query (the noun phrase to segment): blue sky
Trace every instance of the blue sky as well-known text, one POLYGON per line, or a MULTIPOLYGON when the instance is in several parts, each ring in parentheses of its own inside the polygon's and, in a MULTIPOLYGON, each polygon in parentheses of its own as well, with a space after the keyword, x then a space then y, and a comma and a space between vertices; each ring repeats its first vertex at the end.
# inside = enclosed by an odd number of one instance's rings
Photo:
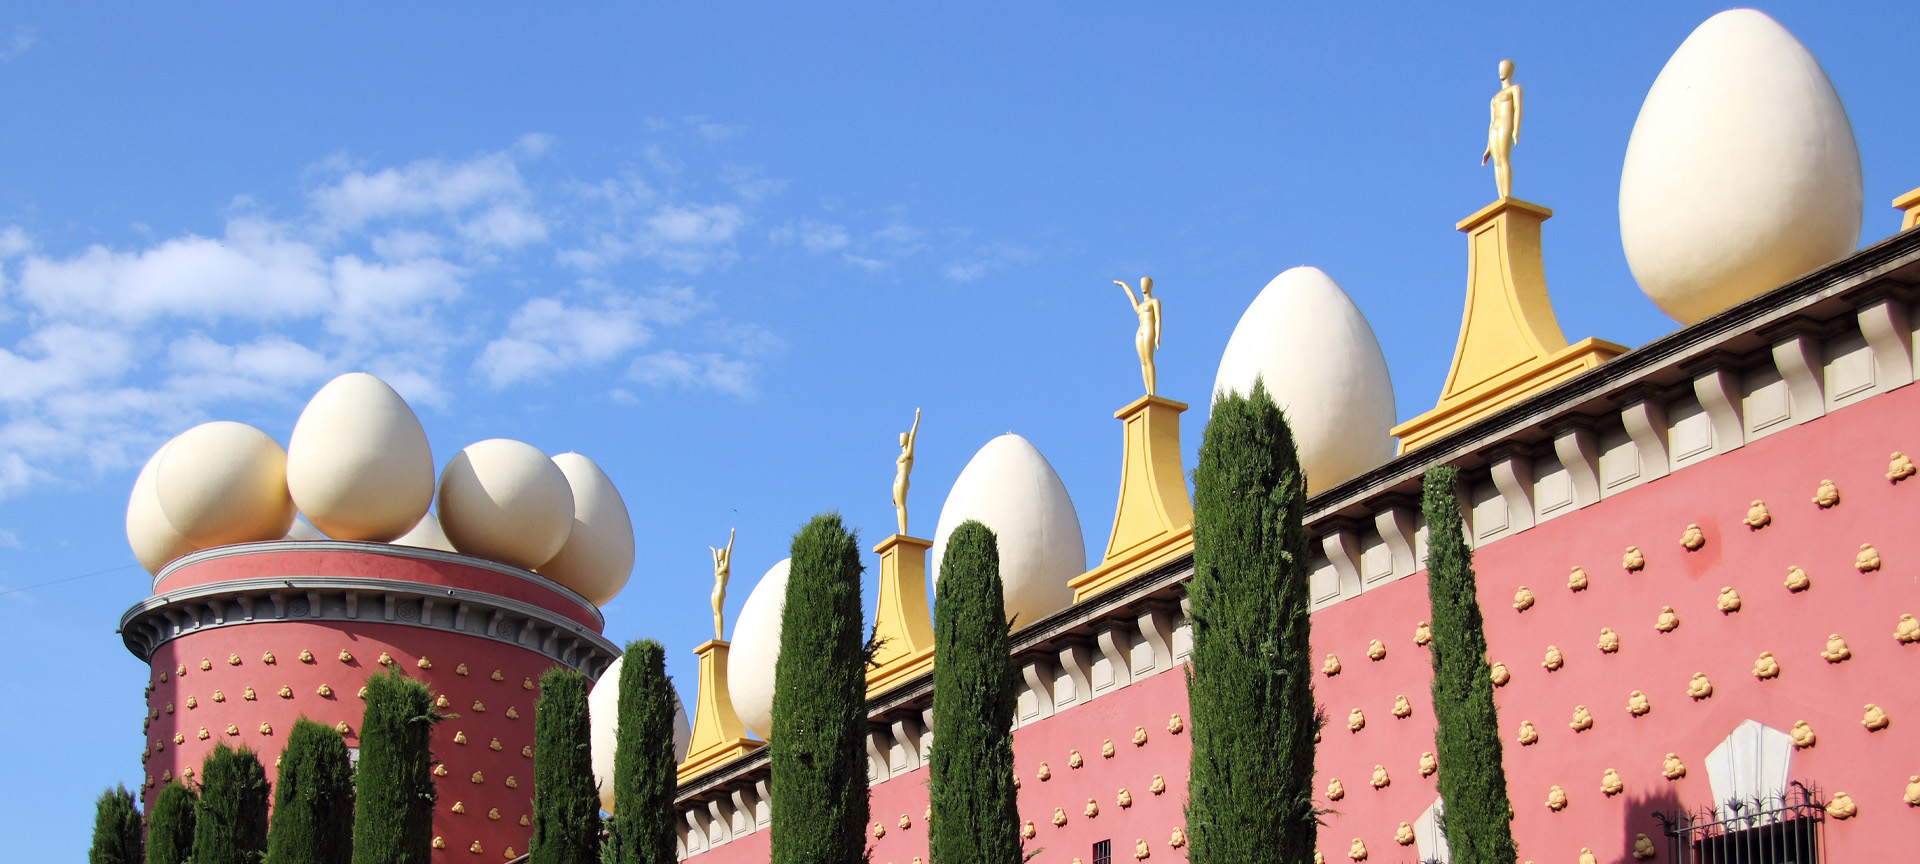
MULTIPOLYGON (((1295 264, 1321 266, 1352 295, 1383 341, 1403 419, 1432 406, 1456 336, 1465 260, 1453 222, 1493 199, 1491 172, 1477 166, 1498 59, 1513 58, 1527 97, 1514 194, 1556 210, 1545 234, 1548 281, 1565 332, 1636 345, 1673 328, 1636 290, 1620 253, 1616 205, 1620 164, 1639 103, 1668 55, 1717 6, 1692 3, 1442 7, 1116 4, 863 5, 802 12, 750 4, 357 4, 318 11, 25 2, 0 11, 0 593, 0 734, 15 782, 0 789, 0 833, 21 860, 78 860, 100 787, 137 780, 142 667, 112 633, 120 612, 149 592, 121 534, 125 495, 142 460, 167 437, 208 418, 245 420, 284 440, 307 396, 334 374, 362 368, 383 375, 416 405, 440 463, 471 441, 502 436, 593 456, 620 486, 636 520, 640 558, 627 592, 607 608, 611 638, 661 638, 684 689, 707 624, 708 545, 739 526, 730 617, 808 515, 837 507, 870 544, 891 532, 892 437, 924 407, 913 500, 916 533, 929 535, 944 492, 975 449, 1003 430, 1024 433, 1049 457, 1074 497, 1091 550, 1102 546, 1118 477, 1114 410, 1138 394, 1130 313, 1109 280, 1152 275, 1165 307, 1161 393, 1203 405, 1227 334, 1265 281, 1295 264)), ((1911 47, 1920 6, 1791 3, 1765 6, 1821 60, 1847 105, 1865 165, 1865 243, 1898 227, 1888 199, 1920 183, 1911 47)), ((1204 412, 1183 427, 1191 451, 1204 412)))

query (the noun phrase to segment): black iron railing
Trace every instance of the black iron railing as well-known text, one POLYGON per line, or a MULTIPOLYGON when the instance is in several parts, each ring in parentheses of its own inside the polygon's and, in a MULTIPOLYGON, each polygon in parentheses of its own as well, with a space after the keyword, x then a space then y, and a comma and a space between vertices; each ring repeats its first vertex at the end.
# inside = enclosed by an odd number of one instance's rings
POLYGON ((1656 813, 1669 840, 1667 861, 1673 864, 1820 864, 1824 859, 1824 832, 1825 810, 1817 788, 1795 781, 1780 793, 1730 801, 1712 807, 1656 813))

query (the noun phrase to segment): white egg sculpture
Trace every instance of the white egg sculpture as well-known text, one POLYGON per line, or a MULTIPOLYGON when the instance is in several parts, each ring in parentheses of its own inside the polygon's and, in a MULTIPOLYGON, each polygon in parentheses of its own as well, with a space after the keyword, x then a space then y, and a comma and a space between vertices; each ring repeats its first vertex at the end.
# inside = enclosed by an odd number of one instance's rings
POLYGON ((1249 393, 1257 376, 1286 415, 1311 492, 1324 490, 1392 459, 1396 448, 1390 432, 1395 420, 1394 393, 1384 354, 1368 322, 1341 287, 1318 268, 1302 266, 1286 270, 1269 282, 1253 300, 1230 335, 1217 371, 1213 392, 1249 393))
MULTIPOLYGON (((600 676, 589 694, 591 766, 597 786, 602 810, 613 814, 616 803, 613 782, 617 744, 619 685, 624 656, 614 660, 600 676)), ((674 698, 675 713, 672 732, 675 763, 684 760, 690 730, 689 721, 676 692, 674 698)))
POLYGON ((634 536, 629 514, 621 495, 607 476, 591 459, 576 453, 563 453, 551 459, 568 480, 574 504, 573 521, 568 538, 558 553, 537 571, 543 575, 578 593, 596 605, 603 605, 613 599, 627 582, 632 570, 635 554, 634 536))
POLYGON ((506 439, 490 439, 473 444, 456 454, 442 471, 439 490, 438 520, 448 540, 460 552, 531 570, 547 563, 565 544, 573 522, 574 504, 566 475, 540 450, 523 442, 506 439))
POLYGON ((326 535, 315 528, 306 520, 297 516, 287 532, 282 539, 292 541, 315 541, 328 539, 326 535))
POLYGON ((160 506, 155 479, 157 468, 168 446, 164 444, 147 462, 138 475, 131 491, 126 516, 126 532, 129 544, 137 560, 151 574, 155 574, 169 562, 196 549, 167 519, 160 506))
POLYGON ((188 429, 164 448, 155 473, 156 494, 167 521, 197 549, 236 543, 282 539, 293 524, 295 508, 286 486, 286 454, 279 444, 259 429, 233 421, 214 421, 188 429))
POLYGON ((1716 14, 1698 27, 1673 54, 1650 88, 1632 131, 1622 170, 1619 200, 1621 238, 1627 262, 1642 291, 1666 314, 1684 324, 1693 323, 1850 253, 1857 245, 1862 216, 1862 175, 1858 151, 1846 111, 1819 63, 1790 32, 1760 11, 1737 9, 1716 14))
POLYGON ((455 553, 455 548, 446 536, 435 513, 430 511, 423 515, 417 524, 404 535, 391 541, 391 545, 400 545, 455 553))
POLYGON ((931 552, 936 581, 949 536, 964 521, 977 519, 996 533, 1006 612, 1017 628, 1031 624, 1072 604, 1073 594, 1068 581, 1085 571, 1085 543, 1079 519, 1065 487, 1045 457, 1026 438, 1009 432, 991 440, 975 454, 956 479, 941 509, 931 552))
POLYGON ((775 667, 780 648, 781 622, 791 562, 790 558, 779 561, 764 574, 749 595, 733 625, 728 669, 729 695, 737 716, 751 733, 763 740, 768 738, 771 730, 775 667))
POLYGON ((431 503, 434 492, 433 461, 426 435, 416 416, 401 396, 382 380, 362 371, 335 377, 312 397, 293 428, 287 450, 287 485, 303 516, 324 534, 335 539, 386 542, 400 536, 416 525, 431 503))

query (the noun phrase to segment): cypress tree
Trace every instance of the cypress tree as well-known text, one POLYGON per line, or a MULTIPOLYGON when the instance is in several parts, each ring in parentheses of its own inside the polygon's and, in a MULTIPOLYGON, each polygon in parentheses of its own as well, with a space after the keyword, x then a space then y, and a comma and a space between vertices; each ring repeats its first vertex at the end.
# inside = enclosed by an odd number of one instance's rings
POLYGON ((196 820, 197 798, 193 790, 174 780, 161 789, 149 811, 147 838, 147 864, 186 864, 190 861, 196 820))
POLYGON ((676 857, 676 811, 677 767, 674 755, 673 729, 676 710, 671 681, 665 672, 664 651, 660 643, 647 638, 627 644, 618 685, 615 764, 612 780, 616 810, 610 819, 608 864, 674 864, 676 857))
POLYGON ((847 531, 837 513, 816 515, 792 540, 790 573, 782 616, 781 646, 776 663, 769 755, 772 820, 770 843, 772 864, 853 864, 864 860, 864 828, 869 814, 865 746, 867 723, 865 692, 866 647, 862 630, 861 565, 857 536, 847 531))
POLYGON ((96 819, 87 864, 145 864, 141 819, 132 794, 121 785, 114 789, 103 792, 96 804, 96 819))
POLYGON ((1423 511, 1429 530, 1427 569, 1431 616, 1432 695, 1436 720, 1436 755, 1439 763, 1438 784, 1444 816, 1442 821, 1452 861, 1458 864, 1512 864, 1517 854, 1511 831, 1512 809, 1508 795, 1482 614, 1456 490, 1457 472, 1452 467, 1436 466, 1427 470, 1423 482, 1423 511))
POLYGON ((1013 774, 1012 724, 1015 710, 1016 687, 996 537, 985 525, 969 519, 950 533, 936 584, 933 724, 939 731, 930 755, 930 791, 933 816, 928 830, 933 864, 1020 864, 1022 856, 1013 774))
POLYGON ((269 786, 264 769, 253 750, 243 745, 237 750, 220 743, 203 760, 200 795, 193 839, 193 864, 259 864, 264 857, 267 837, 269 786))
POLYGON ((532 864, 593 864, 597 861, 600 830, 599 799, 591 767, 591 732, 586 678, 573 670, 555 667, 543 674, 535 711, 535 781, 532 835, 529 848, 532 864))
POLYGON ((1260 861, 1302 862, 1311 860, 1318 821, 1312 799, 1314 736, 1323 718, 1313 702, 1309 636, 1308 538, 1303 527, 1306 487, 1289 425, 1258 379, 1249 395, 1230 392, 1215 397, 1194 473, 1194 574, 1188 586, 1193 645, 1188 681, 1193 733, 1187 813, 1191 860, 1197 864, 1260 861))
POLYGON ((432 775, 431 728, 441 718, 434 713, 432 695, 425 685, 391 670, 369 678, 359 739, 360 757, 355 776, 355 805, 352 841, 352 864, 427 864, 431 855, 433 809, 436 793, 432 775))
POLYGON ((342 735, 331 727, 301 717, 293 726, 288 736, 278 773, 266 857, 267 864, 346 864, 350 861, 353 820, 353 771, 342 735))

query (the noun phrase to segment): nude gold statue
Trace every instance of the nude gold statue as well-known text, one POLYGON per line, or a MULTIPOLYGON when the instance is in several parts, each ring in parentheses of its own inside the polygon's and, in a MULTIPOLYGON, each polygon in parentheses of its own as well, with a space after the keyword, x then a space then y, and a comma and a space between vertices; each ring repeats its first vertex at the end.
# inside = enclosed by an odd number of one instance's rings
POLYGON ((1161 318, 1160 301, 1151 295, 1152 281, 1150 277, 1142 277, 1139 298, 1136 299, 1131 286, 1126 282, 1115 280, 1114 284, 1123 288, 1138 318, 1135 343, 1147 396, 1155 396, 1155 382, 1154 353, 1160 344, 1161 318))
POLYGON ((730 555, 734 543, 735 529, 730 529, 728 542, 725 548, 709 547, 712 554, 714 575, 714 586, 711 596, 711 603, 716 640, 723 639, 723 618, 722 611, 725 599, 726 585, 730 575, 730 555))
POLYGON ((1499 197, 1505 199, 1511 196, 1511 166, 1510 159, 1513 146, 1517 144, 1521 115, 1521 87, 1511 81, 1515 67, 1510 60, 1501 60, 1498 68, 1501 88, 1490 101, 1490 119, 1487 148, 1483 154, 1482 166, 1491 158, 1494 165, 1496 185, 1499 197))
POLYGON ((896 511, 898 534, 907 535, 907 513, 906 502, 909 485, 909 475, 913 465, 914 449, 921 409, 916 408, 913 422, 910 430, 899 434, 900 452, 895 461, 896 471, 892 489, 894 507, 896 511))

